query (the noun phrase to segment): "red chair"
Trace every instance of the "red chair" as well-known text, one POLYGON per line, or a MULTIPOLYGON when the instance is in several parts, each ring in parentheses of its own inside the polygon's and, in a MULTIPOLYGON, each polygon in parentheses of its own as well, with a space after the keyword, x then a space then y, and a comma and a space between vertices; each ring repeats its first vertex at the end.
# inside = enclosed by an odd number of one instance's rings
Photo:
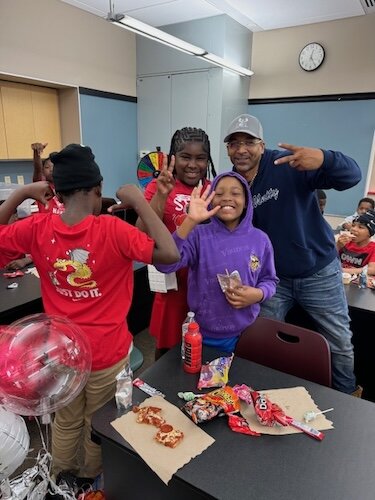
POLYGON ((244 330, 236 346, 235 355, 255 362, 326 386, 331 387, 331 361, 330 348, 326 339, 319 333, 287 323, 263 317, 258 317, 255 322, 244 330))

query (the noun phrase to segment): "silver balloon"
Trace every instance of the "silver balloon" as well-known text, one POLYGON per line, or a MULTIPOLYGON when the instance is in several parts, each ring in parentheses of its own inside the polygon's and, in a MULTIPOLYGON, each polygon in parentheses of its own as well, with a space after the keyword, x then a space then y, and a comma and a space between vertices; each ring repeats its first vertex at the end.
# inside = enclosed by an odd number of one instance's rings
POLYGON ((7 478, 22 464, 26 457, 29 449, 29 444, 30 440, 28 431, 23 418, 11 412, 0 406, 0 482, 7 478))

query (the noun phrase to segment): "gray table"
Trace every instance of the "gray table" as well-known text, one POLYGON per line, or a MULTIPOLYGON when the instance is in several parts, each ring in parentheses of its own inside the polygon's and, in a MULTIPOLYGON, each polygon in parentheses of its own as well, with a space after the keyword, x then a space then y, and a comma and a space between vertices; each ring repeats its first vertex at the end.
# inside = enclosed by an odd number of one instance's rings
POLYGON ((352 283, 344 286, 348 303, 350 310, 356 310, 371 314, 375 314, 375 290, 368 288, 363 289, 352 283))
MULTIPOLYGON (((199 456, 175 473, 167 488, 109 423, 118 416, 114 401, 108 403, 93 416, 93 433, 101 442, 103 458, 106 496, 108 500, 139 499, 165 500, 214 498, 226 500, 238 499, 275 500, 373 500, 375 489, 375 405, 370 403, 239 358, 235 358, 230 371, 230 383, 248 383, 259 389, 305 386, 320 409, 334 407, 335 411, 331 414, 335 429, 327 432, 322 443, 302 434, 278 437, 265 435, 257 438, 233 433, 228 427, 225 416, 205 424, 203 429, 217 441, 199 456)), ((185 374, 182 369, 178 347, 169 352, 141 375, 144 380, 165 393, 168 401, 180 407, 181 403, 177 396, 178 390, 195 390, 198 376, 185 374)), ((142 391, 134 389, 133 403, 138 403, 147 397, 142 391)), ((220 353, 211 349, 204 349, 204 360, 211 360, 220 353)))
POLYGON ((22 277, 12 278, 4 278, 3 273, 8 271, 2 269, 0 272, 0 324, 9 324, 17 319, 26 315, 43 311, 40 288, 40 279, 31 274, 26 274, 22 277), (12 289, 8 289, 7 285, 14 282, 18 283, 19 287, 12 289))

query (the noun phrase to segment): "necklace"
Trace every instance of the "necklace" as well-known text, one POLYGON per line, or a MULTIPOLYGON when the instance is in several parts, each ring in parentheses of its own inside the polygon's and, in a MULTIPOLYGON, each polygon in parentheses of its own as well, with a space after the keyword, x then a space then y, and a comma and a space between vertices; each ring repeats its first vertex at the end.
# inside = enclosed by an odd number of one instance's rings
POLYGON ((251 188, 257 176, 258 172, 258 170, 257 170, 251 180, 249 181, 248 182, 249 187, 251 188))

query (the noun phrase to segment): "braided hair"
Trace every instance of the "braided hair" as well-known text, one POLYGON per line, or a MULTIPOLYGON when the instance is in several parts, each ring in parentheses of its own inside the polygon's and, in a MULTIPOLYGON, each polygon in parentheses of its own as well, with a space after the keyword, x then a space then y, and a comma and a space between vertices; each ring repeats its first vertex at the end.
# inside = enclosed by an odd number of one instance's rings
POLYGON ((208 166, 207 170, 208 174, 208 177, 215 177, 216 173, 212 159, 210 149, 210 142, 208 136, 205 131, 199 128, 189 127, 185 127, 181 129, 176 131, 173 136, 171 142, 169 156, 169 161, 172 156, 181 151, 184 147, 185 143, 190 142, 198 142, 202 143, 203 148, 204 152, 208 154, 208 166))

